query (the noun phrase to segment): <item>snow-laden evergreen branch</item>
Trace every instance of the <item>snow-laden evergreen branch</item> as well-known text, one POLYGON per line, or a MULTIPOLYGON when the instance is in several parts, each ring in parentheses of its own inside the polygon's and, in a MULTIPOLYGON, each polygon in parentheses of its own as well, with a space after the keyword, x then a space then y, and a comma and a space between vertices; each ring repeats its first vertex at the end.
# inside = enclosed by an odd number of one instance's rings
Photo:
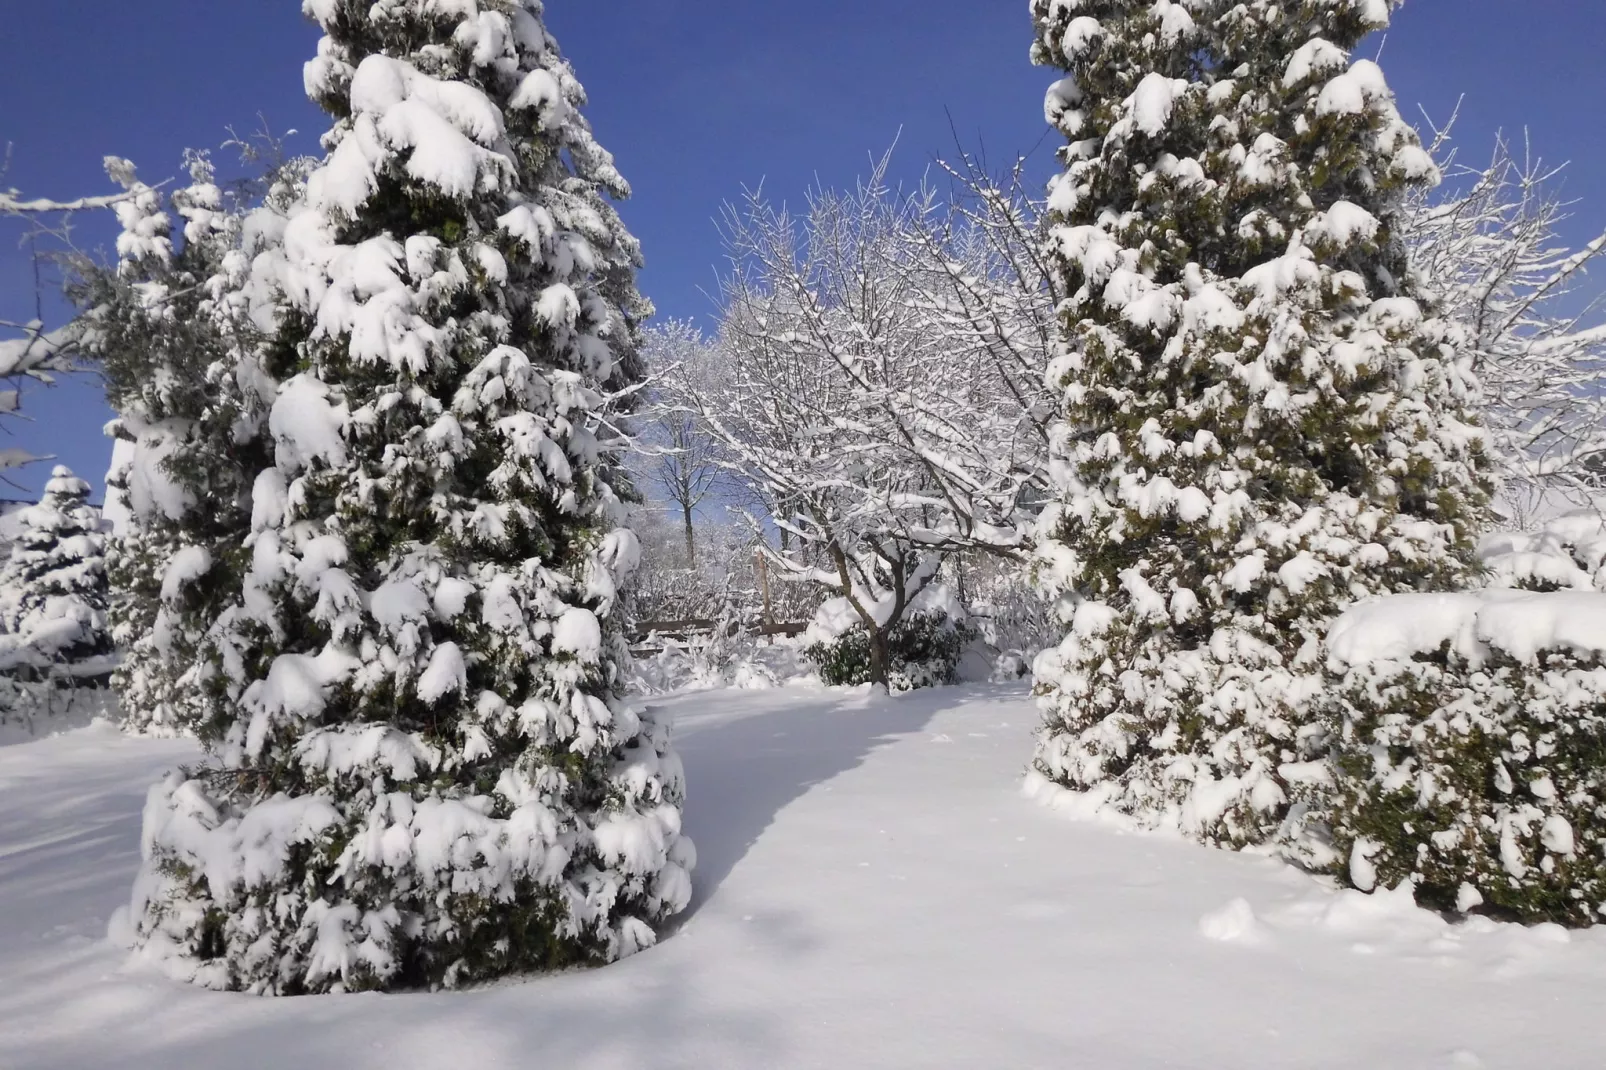
MULTIPOLYGON (((663 722, 623 701, 621 588, 640 550, 622 519, 610 405, 629 410, 645 303, 634 287, 641 251, 611 203, 630 191, 584 117, 585 92, 542 22, 540 0, 483 4, 304 2, 325 33, 305 84, 331 118, 327 151, 253 257, 226 247, 211 302, 255 327, 255 335, 230 335, 206 378, 242 417, 219 495, 245 518, 243 537, 185 546, 165 568, 161 598, 191 625, 212 615, 197 657, 208 767, 169 777, 145 808, 145 861, 128 910, 128 940, 175 975, 217 988, 282 993, 454 985, 513 973, 609 962, 654 944, 661 923, 687 906, 694 849, 681 833, 682 773, 663 722)), ((161 262, 172 249, 160 220, 136 197, 118 251, 161 262)), ((214 496, 204 463, 180 480, 200 504, 214 496)), ((203 412, 188 447, 232 426, 203 412)), ((127 399, 142 417, 161 397, 138 388, 127 399)), ((209 509, 183 509, 186 528, 205 525, 209 509)))
POLYGON ((1390 0, 1210 4, 1139 0, 1034 0, 1035 60, 1066 72, 1047 92, 1046 116, 1067 140, 1047 204, 1067 297, 1059 311, 1068 333, 1050 376, 1063 413, 1052 444, 1057 493, 1039 522, 1039 577, 1059 594, 1063 640, 1035 664, 1046 713, 1034 774, 1136 824, 1231 847, 1287 841, 1321 727, 1311 713, 1328 623, 1348 604, 1401 591, 1453 591, 1474 579, 1473 540, 1490 522, 1487 446, 1470 359, 1401 240, 1413 207, 1440 178, 1432 157, 1401 118, 1380 66, 1351 56, 1368 36, 1388 28, 1390 0))

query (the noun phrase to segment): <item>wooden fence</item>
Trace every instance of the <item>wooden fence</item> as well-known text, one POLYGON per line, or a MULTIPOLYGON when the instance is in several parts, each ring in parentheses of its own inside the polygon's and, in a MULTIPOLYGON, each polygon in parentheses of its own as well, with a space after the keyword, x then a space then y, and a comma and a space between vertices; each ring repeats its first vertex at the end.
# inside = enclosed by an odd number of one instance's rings
MULTIPOLYGON (((638 653, 655 652, 652 647, 654 640, 670 639, 685 642, 697 637, 714 636, 722 622, 710 619, 688 619, 684 620, 649 621, 637 622, 628 636, 638 653)), ((807 622, 766 622, 754 620, 750 621, 729 621, 725 623, 726 635, 732 637, 743 634, 758 637, 795 637, 802 634, 808 627, 807 622)))

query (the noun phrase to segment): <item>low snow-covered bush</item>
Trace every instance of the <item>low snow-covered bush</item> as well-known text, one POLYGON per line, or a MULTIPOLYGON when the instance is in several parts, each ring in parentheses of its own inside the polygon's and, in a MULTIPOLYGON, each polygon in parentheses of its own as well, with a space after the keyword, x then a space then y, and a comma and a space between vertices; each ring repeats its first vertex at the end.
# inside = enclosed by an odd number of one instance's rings
POLYGON ((1329 641, 1333 679, 1322 709, 1334 743, 1333 782, 1325 805, 1338 875, 1362 891, 1412 885, 1419 905, 1438 910, 1580 926, 1606 921, 1606 595, 1591 593, 1494 592, 1399 596, 1353 610, 1335 623, 1329 641))
POLYGON ((1013 559, 989 555, 966 555, 957 562, 956 572, 963 592, 963 602, 982 642, 993 657, 993 677, 998 680, 1020 679, 1030 673, 1031 663, 1041 651, 1057 644, 1060 638, 1052 600, 1039 591, 1029 569, 1013 559))
MULTIPOLYGON (((977 630, 961 619, 937 612, 917 612, 890 626, 886 633, 890 690, 900 692, 958 683, 958 667, 966 647, 977 638, 977 630)), ((832 639, 813 642, 804 653, 818 668, 822 681, 831 686, 858 686, 872 681, 870 635, 862 624, 855 624, 832 639)))

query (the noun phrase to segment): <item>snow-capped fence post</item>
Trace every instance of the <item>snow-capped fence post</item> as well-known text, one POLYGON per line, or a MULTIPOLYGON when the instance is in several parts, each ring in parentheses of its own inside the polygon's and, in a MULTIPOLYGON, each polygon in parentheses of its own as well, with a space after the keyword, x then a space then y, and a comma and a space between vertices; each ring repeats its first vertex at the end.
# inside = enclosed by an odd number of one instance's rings
POLYGON ((754 553, 754 565, 760 588, 763 616, 762 621, 766 628, 775 624, 770 584, 768 558, 762 551, 754 553))

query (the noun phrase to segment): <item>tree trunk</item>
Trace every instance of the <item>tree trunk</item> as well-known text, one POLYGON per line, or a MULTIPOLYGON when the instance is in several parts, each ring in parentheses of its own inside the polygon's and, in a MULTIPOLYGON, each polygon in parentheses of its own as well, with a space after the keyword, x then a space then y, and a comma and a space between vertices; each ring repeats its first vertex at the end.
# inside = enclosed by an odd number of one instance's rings
POLYGON ((890 657, 887 645, 887 634, 884 628, 869 625, 867 629, 869 643, 870 663, 870 683, 890 692, 890 657))
POLYGON ((696 564, 693 517, 692 509, 688 506, 682 505, 685 543, 688 557, 688 568, 695 568, 696 564))
POLYGON ((774 618, 768 568, 766 555, 762 551, 755 553, 755 565, 760 586, 763 610, 763 625, 769 626, 774 624, 774 618))

